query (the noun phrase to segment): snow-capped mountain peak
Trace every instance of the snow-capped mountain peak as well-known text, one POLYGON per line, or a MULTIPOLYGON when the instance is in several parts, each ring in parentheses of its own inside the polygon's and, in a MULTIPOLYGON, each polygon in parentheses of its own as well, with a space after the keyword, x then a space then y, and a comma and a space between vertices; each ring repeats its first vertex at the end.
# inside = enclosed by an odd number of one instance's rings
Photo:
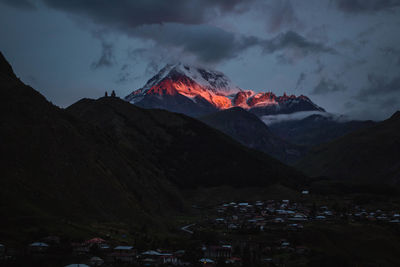
POLYGON ((308 97, 289 95, 277 96, 271 92, 255 92, 251 90, 243 90, 233 84, 229 78, 221 72, 201 67, 189 65, 181 63, 176 64, 169 64, 164 67, 141 88, 128 95, 125 99, 130 102, 144 107, 168 109, 172 111, 180 112, 192 115, 195 114, 202 114, 238 106, 247 109, 260 116, 270 114, 289 113, 299 111, 316 110, 325 111, 316 105, 308 97))
POLYGON ((147 95, 154 95, 161 97, 168 95, 180 94, 195 102, 200 98, 207 101, 213 106, 219 108, 229 108, 231 105, 231 100, 225 96, 227 96, 235 94, 241 91, 239 87, 235 86, 230 80, 230 79, 221 72, 180 63, 175 64, 168 64, 147 82, 144 87, 135 91, 126 97, 126 100, 132 103, 136 103, 142 100, 147 95))
POLYGON ((224 96, 235 94, 242 90, 240 88, 233 84, 229 78, 225 74, 221 72, 201 67, 192 66, 180 63, 178 63, 171 69, 178 72, 190 78, 198 84, 217 94, 222 95, 226 95, 224 96))
POLYGON ((177 76, 182 75, 190 79, 199 85, 217 94, 222 95, 230 95, 238 93, 241 89, 239 87, 235 86, 227 76, 221 72, 213 70, 181 63, 177 63, 175 64, 168 64, 163 68, 154 76, 150 79, 142 89, 143 90, 151 89, 155 85, 161 82, 167 78, 172 78, 177 76))

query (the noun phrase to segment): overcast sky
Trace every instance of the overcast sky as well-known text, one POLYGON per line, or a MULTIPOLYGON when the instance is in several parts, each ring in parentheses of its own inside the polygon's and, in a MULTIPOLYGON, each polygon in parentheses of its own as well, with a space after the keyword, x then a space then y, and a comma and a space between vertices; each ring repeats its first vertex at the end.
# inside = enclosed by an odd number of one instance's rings
POLYGON ((400 108, 400 0, 214 0, 0 0, 0 49, 13 66, 16 73, 23 81, 38 90, 56 105, 65 107, 83 97, 96 98, 104 94, 105 90, 115 89, 119 96, 124 96, 144 85, 147 80, 166 64, 178 61, 205 66, 222 71, 241 88, 257 91, 271 91, 279 95, 284 93, 309 96, 315 103, 334 113, 347 114, 355 118, 377 120, 386 118, 400 108))

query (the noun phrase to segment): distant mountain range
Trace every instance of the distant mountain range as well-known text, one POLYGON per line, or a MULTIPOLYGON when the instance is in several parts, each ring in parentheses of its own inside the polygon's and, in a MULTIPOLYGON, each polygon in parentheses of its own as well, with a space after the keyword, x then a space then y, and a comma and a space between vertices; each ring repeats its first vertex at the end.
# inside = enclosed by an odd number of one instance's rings
POLYGON ((297 97, 293 95, 289 96, 285 94, 282 96, 277 96, 271 92, 264 92, 257 93, 251 90, 243 90, 232 84, 229 78, 220 72, 208 69, 178 63, 166 65, 160 72, 153 77, 141 88, 133 92, 124 98, 130 102, 141 107, 150 108, 160 108, 175 112, 183 113, 192 116, 201 116, 214 112, 234 107, 240 107, 253 113, 258 116, 276 114, 284 114, 302 111, 324 111, 324 109, 316 105, 307 97, 302 95, 297 97))
POLYGON ((259 93, 249 90, 243 90, 233 84, 227 76, 218 71, 178 63, 166 65, 161 71, 154 76, 141 88, 126 96, 125 100, 140 107, 149 108, 158 108, 185 114, 199 119, 211 126, 227 134, 244 145, 264 152, 286 163, 293 163, 303 156, 309 148, 342 136, 355 130, 371 126, 375 123, 371 121, 349 121, 339 120, 314 103, 307 97, 302 95, 297 97, 293 95, 277 96, 271 92, 259 93), (278 121, 267 126, 263 121, 267 117, 273 117, 281 115, 304 113, 320 113, 312 114, 302 119, 294 119, 282 121, 278 121))

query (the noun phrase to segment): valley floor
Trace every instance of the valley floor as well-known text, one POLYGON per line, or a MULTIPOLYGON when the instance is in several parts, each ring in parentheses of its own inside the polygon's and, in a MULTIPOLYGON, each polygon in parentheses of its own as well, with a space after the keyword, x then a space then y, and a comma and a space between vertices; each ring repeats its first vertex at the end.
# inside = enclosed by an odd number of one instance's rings
POLYGON ((307 189, 297 192, 280 187, 268 189, 293 198, 273 198, 262 190, 250 197, 242 190, 231 189, 230 197, 221 195, 207 201, 201 197, 206 192, 230 191, 225 188, 205 189, 197 194, 192 194, 192 205, 189 212, 168 221, 169 234, 157 234, 151 228, 131 229, 126 225, 110 224, 93 224, 90 234, 92 238, 83 239, 61 238, 54 235, 39 237, 28 244, 18 244, 0 246, 1 254, 0 266, 66 266, 73 263, 87 264, 91 266, 400 266, 400 203, 397 198, 382 198, 378 201, 367 201, 360 194, 336 195, 318 195, 307 189), (226 197, 226 201, 221 201, 220 197, 226 197), (262 195, 270 197, 262 199, 262 195), (100 238, 94 238, 97 234, 100 238))

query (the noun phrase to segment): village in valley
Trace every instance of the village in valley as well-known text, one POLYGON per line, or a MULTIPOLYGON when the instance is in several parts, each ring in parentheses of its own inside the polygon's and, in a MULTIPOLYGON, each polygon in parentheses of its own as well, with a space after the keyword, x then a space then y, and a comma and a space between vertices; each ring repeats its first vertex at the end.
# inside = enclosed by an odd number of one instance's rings
MULTIPOLYGON (((229 202, 207 207, 192 206, 193 211, 198 214, 197 219, 177 229, 182 238, 189 240, 189 243, 184 243, 179 247, 180 242, 162 247, 145 248, 135 242, 121 241, 114 240, 108 235, 101 237, 94 237, 81 242, 77 241, 66 241, 57 236, 49 236, 34 240, 22 250, 5 244, 0 244, 0 266, 23 266, 20 262, 28 261, 35 266, 54 266, 46 265, 47 261, 66 267, 106 266, 307 266, 311 257, 316 255, 313 247, 309 247, 304 241, 302 234, 311 225, 333 225, 352 224, 383 225, 389 227, 395 227, 399 232, 400 226, 400 214, 399 210, 368 209, 350 202, 345 205, 336 203, 332 205, 317 204, 309 199, 309 191, 303 189, 301 198, 294 201, 288 199, 278 200, 260 200, 252 202, 229 202), (67 257, 71 263, 65 263, 67 257)), ((126 234, 122 234, 122 238, 126 238, 126 234)))
MULTIPOLYGON (((28 261, 36 266, 62 266, 71 267, 102 266, 106 267, 110 266, 308 266, 311 258, 315 258, 317 254, 314 247, 308 247, 304 233, 310 232, 311 227, 345 225, 351 224, 360 225, 382 225, 400 230, 400 210, 368 209, 349 201, 345 204, 336 202, 332 205, 318 204, 308 198, 310 193, 307 189, 301 192, 302 197, 294 201, 288 199, 278 200, 261 200, 250 202, 230 202, 204 207, 193 204, 192 208, 196 219, 188 222, 188 224, 178 227, 177 233, 188 242, 165 244, 161 247, 145 247, 134 241, 117 241, 109 235, 98 237, 93 237, 83 241, 65 240, 57 236, 49 236, 33 240, 22 249, 13 247, 6 244, 0 244, 0 266, 23 266, 22 262, 28 261), (45 264, 52 261, 50 265, 45 264)), ((130 240, 125 232, 121 237, 130 240)))

